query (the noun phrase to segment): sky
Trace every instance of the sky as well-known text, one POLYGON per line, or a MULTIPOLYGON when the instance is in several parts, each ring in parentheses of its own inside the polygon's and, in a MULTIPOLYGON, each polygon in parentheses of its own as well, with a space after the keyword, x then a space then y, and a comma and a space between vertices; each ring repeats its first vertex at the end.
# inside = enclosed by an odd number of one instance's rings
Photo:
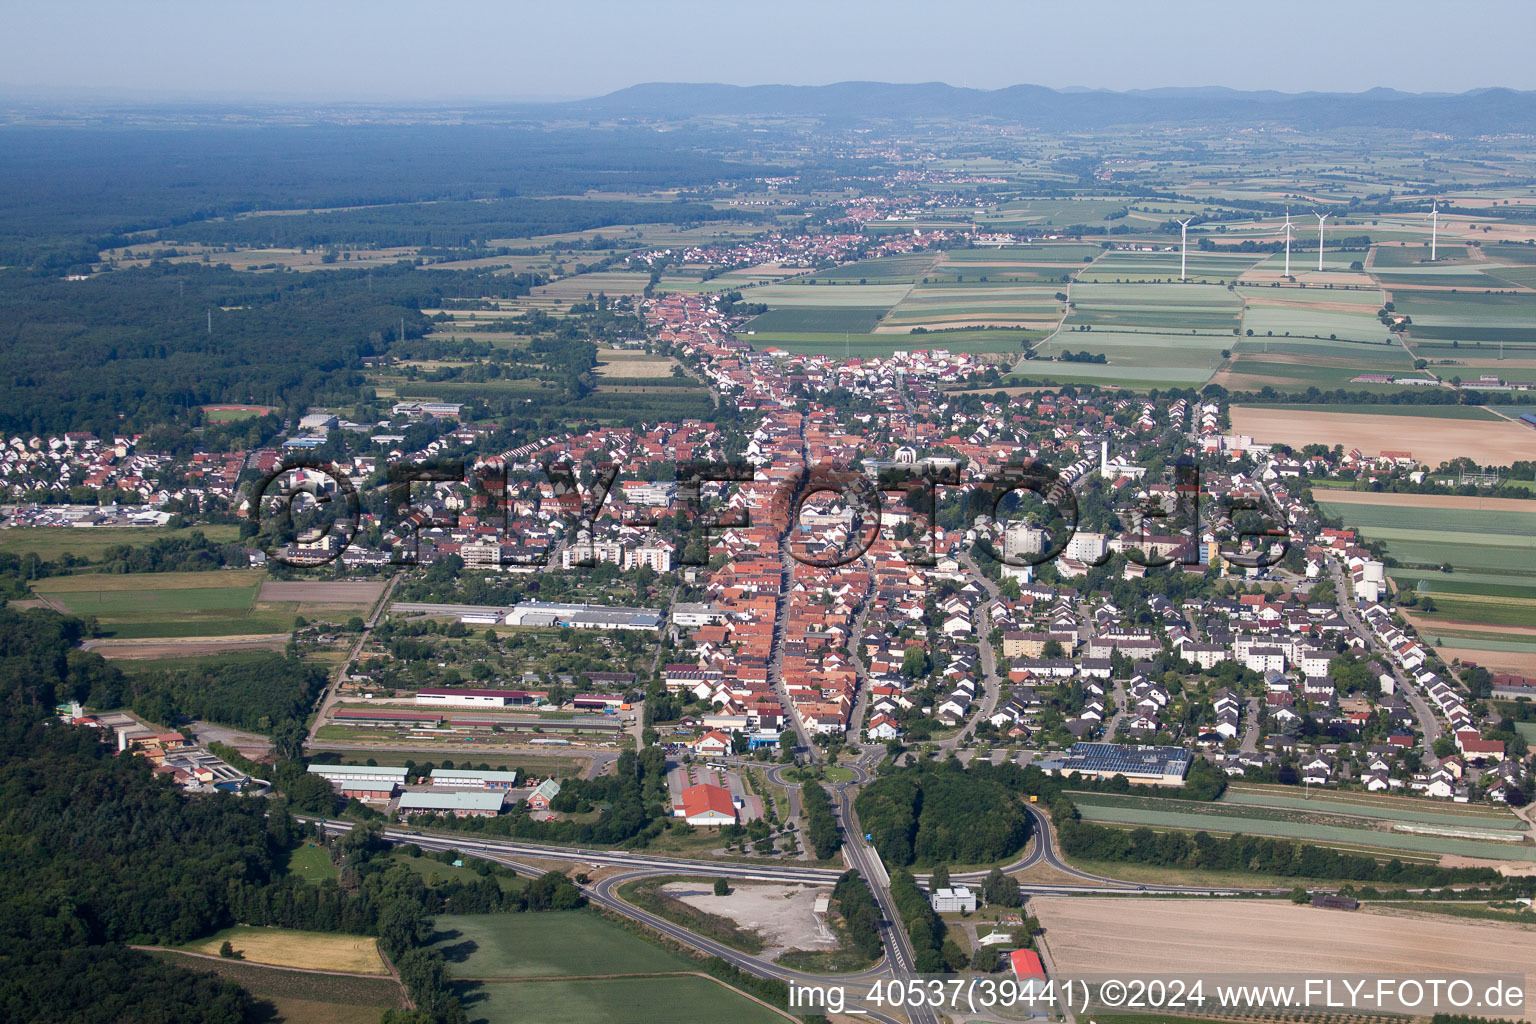
POLYGON ((439 102, 579 98, 651 81, 813 85, 852 80, 906 82, 939 81, 986 90, 1016 84, 1117 89, 1212 85, 1287 91, 1360 91, 1379 86, 1424 92, 1458 92, 1491 85, 1536 90, 1536 62, 1500 54, 1499 40, 1531 39, 1536 26, 1536 1, 1493 0, 1455 7, 1438 0, 1294 0, 1272 5, 1245 0, 1052 0, 754 0, 616 0, 328 0, 237 2, 218 0, 7 0, 0 42, 0 86, 15 91, 122 92, 180 97, 439 102))

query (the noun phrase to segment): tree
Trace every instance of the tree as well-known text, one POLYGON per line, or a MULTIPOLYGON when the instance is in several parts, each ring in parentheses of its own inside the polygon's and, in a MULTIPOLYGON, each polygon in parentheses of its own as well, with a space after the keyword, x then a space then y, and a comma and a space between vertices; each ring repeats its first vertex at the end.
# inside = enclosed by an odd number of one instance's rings
POLYGON ((982 886, 983 896, 989 906, 1018 907, 1022 905, 1022 898, 1018 881, 1002 872, 1000 868, 994 867, 989 873, 982 886))
POLYGON ((1054 659, 1064 657, 1064 651, 1061 643, 1055 639, 1048 639, 1042 648, 1042 658, 1054 659))
POLYGON ((940 863, 934 867, 931 876, 929 889, 930 893, 937 889, 950 887, 950 879, 947 865, 940 863))
POLYGON ((731 891, 729 881, 726 877, 720 877, 714 880, 713 891, 715 896, 725 896, 729 895, 731 891))
POLYGON ((219 950, 219 956, 223 958, 232 959, 243 959, 243 954, 234 948, 229 940, 225 939, 219 950))

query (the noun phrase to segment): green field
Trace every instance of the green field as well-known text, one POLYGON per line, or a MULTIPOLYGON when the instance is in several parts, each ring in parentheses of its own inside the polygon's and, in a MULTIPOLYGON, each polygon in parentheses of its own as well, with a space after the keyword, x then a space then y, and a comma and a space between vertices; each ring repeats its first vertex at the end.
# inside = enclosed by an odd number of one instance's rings
POLYGON ((1527 828, 1523 821, 1508 811, 1473 805, 1442 804, 1422 799, 1351 793, 1329 793, 1308 797, 1279 795, 1267 790, 1252 790, 1230 787, 1220 800, 1220 805, 1233 805, 1249 808, 1261 807, 1304 812, 1315 815, 1339 814, 1370 819, 1452 825, 1469 825, 1477 828, 1521 831, 1527 828))
MULTIPOLYGON (((1147 799, 1139 806, 1125 806, 1097 794, 1083 794, 1076 799, 1084 820, 1114 824, 1251 835, 1313 841, 1331 845, 1439 855, 1447 854, 1507 860, 1536 861, 1536 845, 1525 843, 1504 843, 1399 833, 1373 828, 1363 822, 1358 826, 1316 823, 1312 815, 1284 815, 1276 811, 1261 816, 1261 811, 1210 805, 1193 805, 1188 802, 1147 799)), ((1348 815, 1337 820, 1350 820, 1348 815)))
MULTIPOLYGON (((1367 505, 1330 502, 1325 495, 1316 497, 1323 512, 1358 530, 1368 539, 1384 541, 1390 554, 1406 566, 1437 566, 1446 562, 1459 571, 1470 571, 1484 577, 1502 577, 1505 586, 1523 588, 1524 594, 1481 595, 1488 598, 1536 598, 1536 506, 1530 512, 1508 510, 1436 509, 1387 504, 1367 505)), ((1468 583, 1489 583, 1488 578, 1476 578, 1468 583)), ((1453 572, 1446 582, 1458 582, 1453 572)), ((1474 590, 1461 590, 1462 594, 1474 594, 1474 590)), ((1496 624, 1521 624, 1523 620, 1496 624)), ((1494 614, 1494 607, 1489 607, 1486 614, 1494 614)))
POLYGON ((95 574, 48 578, 35 582, 33 590, 78 615, 96 617, 105 636, 119 638, 218 636, 287 633, 292 627, 297 603, 257 603, 256 597, 266 573, 248 570, 223 570, 204 572, 119 575, 95 574))
POLYGON ((654 974, 693 970, 691 962, 681 955, 667 951, 621 929, 590 910, 521 914, 439 915, 435 920, 438 934, 434 946, 443 952, 454 977, 507 980, 523 978, 554 978, 584 974, 654 974))
POLYGON ((715 981, 688 973, 699 970, 692 960, 645 941, 589 910, 564 912, 437 916, 434 947, 443 953, 472 1021, 588 1024, 593 1021, 651 1022, 665 1006, 664 1019, 689 1024, 713 1024, 719 1020, 782 1021, 780 1014, 715 981))
POLYGON ((911 290, 884 318, 881 326, 942 328, 947 326, 1032 324, 1054 326, 1062 317, 1066 307, 1053 297, 1063 287, 1059 285, 1030 286, 1003 282, 967 282, 921 284, 911 290))
POLYGON ((325 847, 309 842, 300 847, 290 856, 287 868, 289 873, 311 882, 317 882, 338 878, 338 871, 325 847))
POLYGON ((759 332, 746 338, 760 351, 776 348, 795 354, 809 355, 816 354, 865 359, 889 357, 893 352, 937 349, 975 354, 1016 354, 1044 336, 1046 332, 1007 328, 940 331, 917 334, 889 334, 814 332, 759 332))
POLYGON ((815 271, 804 276, 814 277, 817 281, 842 282, 897 283, 911 284, 923 276, 934 264, 937 254, 931 253, 914 254, 865 260, 833 268, 815 271))
MULTIPOLYGON (((1121 282, 1178 282, 1181 274, 1181 259, 1177 238, 1169 244, 1171 251, 1112 251, 1106 253, 1079 273, 1077 280, 1084 282, 1110 283, 1121 282)), ((1251 268, 1262 257, 1258 254, 1205 253, 1192 248, 1182 266, 1186 280, 1192 283, 1212 284, 1232 281, 1251 268)))
POLYGON ((888 307, 795 306, 773 308, 750 321, 741 329, 742 333, 748 332, 821 333, 846 332, 864 335, 873 331, 888 307))
POLYGON ((194 531, 202 532, 210 541, 222 543, 238 540, 238 526, 208 525, 175 529, 160 527, 57 528, 53 527, 24 527, 0 529, 0 551, 19 555, 32 552, 45 561, 55 561, 66 553, 87 560, 98 560, 108 548, 120 545, 144 545, 161 538, 184 537, 194 531))
POLYGON ((460 994, 470 1021, 494 1024, 650 1024, 663 1020, 671 1024, 717 1024, 724 1020, 739 1024, 764 1024, 793 1020, 708 978, 692 976, 593 980, 472 983, 461 988, 460 994))

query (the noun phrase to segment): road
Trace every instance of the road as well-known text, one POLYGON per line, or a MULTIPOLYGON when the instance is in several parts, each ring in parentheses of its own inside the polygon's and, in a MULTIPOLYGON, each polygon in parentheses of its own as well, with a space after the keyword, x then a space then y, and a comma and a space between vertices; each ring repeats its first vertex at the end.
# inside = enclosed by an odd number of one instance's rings
POLYGON ((306 749, 315 743, 318 730, 327 719, 331 709, 338 700, 340 684, 359 655, 387 608, 393 591, 402 578, 402 574, 397 573, 389 579, 374 608, 365 623, 364 628, 346 659, 339 667, 326 691, 318 711, 314 717, 305 745, 306 749))
MULTIPOLYGON (((958 733, 935 744, 940 748, 953 749, 968 740, 973 734, 979 722, 995 713, 1001 696, 1002 680, 999 674, 996 654, 987 636, 988 630, 982 630, 982 622, 977 622, 979 663, 982 673, 982 696, 976 708, 958 733)), ((960 552, 958 558, 968 569, 973 577, 985 590, 989 603, 999 597, 1000 589, 991 579, 983 574, 969 550, 960 552)))
POLYGON ((1337 606, 1342 617, 1351 630, 1363 638, 1382 663, 1389 667, 1397 681, 1398 689, 1413 709, 1423 736, 1422 747, 1422 764, 1426 770, 1440 764, 1432 749, 1442 730, 1439 721, 1419 690, 1418 686, 1399 665, 1395 657, 1380 643, 1375 634, 1360 618, 1354 604, 1353 589, 1344 575, 1341 562, 1330 555, 1326 560, 1335 586, 1337 606))

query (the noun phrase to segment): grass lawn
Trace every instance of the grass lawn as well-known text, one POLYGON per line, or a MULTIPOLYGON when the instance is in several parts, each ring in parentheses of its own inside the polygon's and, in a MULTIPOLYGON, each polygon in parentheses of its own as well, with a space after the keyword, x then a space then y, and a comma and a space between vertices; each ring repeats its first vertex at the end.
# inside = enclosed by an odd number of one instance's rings
POLYGON ((434 944, 444 955, 454 977, 488 979, 548 978, 587 974, 653 974, 693 970, 693 965, 684 957, 651 944, 610 923, 589 910, 559 912, 470 915, 439 915, 435 920, 437 931, 434 944))
MULTIPOLYGON (((434 886, 442 882, 453 881, 475 882, 482 876, 468 867, 455 867, 450 864, 445 864, 429 856, 418 857, 407 855, 398 846, 391 854, 394 860, 405 865, 422 877, 429 886, 434 886)), ((521 878, 498 877, 498 883, 504 891, 517 889, 526 884, 521 878)))
POLYGON ((373 937, 241 925, 225 929, 209 937, 179 946, 184 951, 216 955, 226 940, 250 962, 271 965, 381 975, 387 972, 373 937))
POLYGON ((737 1024, 763 1024, 795 1020, 706 977, 685 976, 596 980, 466 984, 459 989, 470 1021, 502 1024, 648 1024, 662 1020, 670 1024, 717 1024, 724 1020, 737 1024))
POLYGON ((288 872, 312 882, 317 882, 338 877, 337 867, 331 861, 329 853, 325 848, 314 843, 307 843, 293 852, 289 860, 288 872))
POLYGON ((88 560, 98 560, 106 549, 122 544, 143 545, 160 538, 184 537, 195 530, 203 533, 210 541, 222 543, 238 539, 238 526, 208 525, 176 529, 158 527, 61 528, 53 527, 19 527, 0 530, 0 550, 19 555, 32 551, 45 561, 54 561, 66 553, 88 560))
POLYGON ((388 977, 371 978, 327 976, 254 964, 246 961, 201 959, 169 951, 152 953, 189 970, 212 973, 238 984, 258 999, 271 1004, 275 1012, 271 1018, 261 1017, 273 1024, 376 1024, 383 1010, 404 1006, 404 993, 400 985, 388 977))

